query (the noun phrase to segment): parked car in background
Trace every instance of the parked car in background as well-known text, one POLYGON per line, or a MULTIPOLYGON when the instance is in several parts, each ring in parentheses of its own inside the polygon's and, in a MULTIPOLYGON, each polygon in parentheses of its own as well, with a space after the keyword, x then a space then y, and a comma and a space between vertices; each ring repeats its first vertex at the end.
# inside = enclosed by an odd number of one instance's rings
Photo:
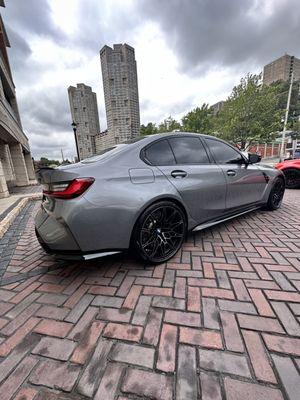
POLYGON ((284 173, 286 182, 286 187, 292 189, 300 188, 300 158, 295 158, 297 159, 288 159, 275 165, 275 169, 276 168, 284 173))
POLYGON ((174 256, 181 246, 187 232, 200 230, 264 206, 271 210, 275 210, 280 207, 285 188, 284 178, 282 172, 271 167, 257 165, 261 157, 253 153, 245 155, 229 144, 211 136, 187 133, 173 133, 147 136, 136 139, 128 143, 117 145, 99 155, 68 166, 61 166, 55 169, 42 169, 37 172, 37 179, 44 187, 42 204, 35 221, 37 237, 45 250, 62 258, 72 258, 89 259, 122 251, 131 248, 145 261, 153 263, 162 263, 174 256))

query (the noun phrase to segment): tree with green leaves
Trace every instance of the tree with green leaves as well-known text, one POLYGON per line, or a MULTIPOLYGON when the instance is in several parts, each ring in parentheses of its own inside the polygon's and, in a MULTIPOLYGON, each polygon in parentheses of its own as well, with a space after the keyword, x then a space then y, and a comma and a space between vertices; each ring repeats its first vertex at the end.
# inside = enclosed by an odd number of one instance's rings
MULTIPOLYGON (((290 104, 288 120, 287 127, 288 130, 292 130, 296 131, 299 130, 300 105, 300 80, 293 82, 290 104)), ((271 85, 276 89, 278 100, 278 107, 281 113, 282 120, 284 117, 287 103, 287 99, 290 83, 290 82, 277 81, 271 85)))
POLYGON ((160 133, 176 131, 177 130, 181 130, 182 128, 180 123, 170 116, 158 125, 158 132, 160 133))
POLYGON ((213 113, 211 108, 208 104, 204 103, 201 107, 197 107, 191 111, 182 118, 183 131, 204 133, 208 134, 212 132, 213 126, 213 113))
POLYGON ((159 131, 158 130, 155 123, 150 122, 145 126, 146 125, 141 125, 140 130, 140 134, 143 135, 150 135, 155 134, 159 131))
POLYGON ((55 160, 49 159, 45 157, 41 157, 40 160, 41 161, 37 161, 42 165, 44 166, 55 165, 60 165, 60 162, 57 160, 55 160))
POLYGON ((278 97, 275 87, 262 85, 261 79, 261 75, 254 75, 248 74, 246 77, 241 79, 240 84, 234 87, 231 94, 225 103, 223 108, 215 118, 215 130, 221 138, 235 144, 239 144, 242 149, 246 149, 254 143, 259 142, 264 143, 272 140, 275 132, 281 129, 281 113, 278 106, 278 97))

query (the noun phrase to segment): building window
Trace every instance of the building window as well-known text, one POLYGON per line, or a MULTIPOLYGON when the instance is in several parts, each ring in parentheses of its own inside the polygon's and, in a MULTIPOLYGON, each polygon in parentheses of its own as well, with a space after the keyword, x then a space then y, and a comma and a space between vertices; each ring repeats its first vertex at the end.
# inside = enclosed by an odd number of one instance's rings
POLYGON ((118 121, 118 119, 114 119, 113 122, 114 125, 117 125, 118 121))
POLYGON ((124 105, 127 106, 128 104, 128 99, 125 99, 124 101, 124 105))
POLYGON ((112 107, 116 107, 116 100, 112 100, 111 103, 112 107))
POLYGON ((81 91, 81 97, 85 96, 84 95, 83 91, 81 91))
POLYGON ((127 77, 123 77, 122 80, 124 85, 125 84, 127 83, 127 77))
POLYGON ((88 127, 88 122, 85 122, 85 127, 88 127))
POLYGON ((86 111, 86 107, 83 107, 83 112, 85 112, 86 111))
POLYGON ((130 124, 130 118, 126 118, 126 124, 130 124))
POLYGON ((109 80, 111 85, 115 84, 114 83, 114 78, 110 78, 110 80, 109 80))

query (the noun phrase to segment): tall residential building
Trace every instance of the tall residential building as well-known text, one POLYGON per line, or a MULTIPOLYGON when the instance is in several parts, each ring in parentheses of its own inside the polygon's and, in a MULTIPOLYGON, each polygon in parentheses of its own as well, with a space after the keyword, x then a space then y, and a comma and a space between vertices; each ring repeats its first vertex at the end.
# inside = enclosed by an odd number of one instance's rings
POLYGON ((223 109, 225 102, 226 101, 220 101, 216 103, 211 106, 211 107, 213 110, 213 114, 216 115, 223 109))
POLYGON ((68 87, 68 92, 72 119, 77 125, 77 132, 76 132, 78 149, 80 160, 90 157, 96 154, 95 136, 100 132, 100 127, 96 93, 93 92, 91 87, 79 82, 76 87, 72 86, 68 87))
POLYGON ((140 129, 140 118, 137 71, 137 67, 135 57, 135 52, 133 48, 127 44, 114 44, 112 48, 106 45, 101 49, 100 54, 104 92, 107 121, 108 135, 108 143, 117 144, 138 136, 140 129))
POLYGON ((285 81, 289 81, 293 71, 294 73, 294 80, 300 80, 300 59, 296 58, 296 57, 286 54, 279 58, 264 66, 263 73, 263 83, 266 85, 270 85, 270 84, 279 80, 285 81))
MULTIPOLYGON (((35 177, 28 139, 23 131, 18 108, 14 84, 7 51, 7 47, 11 47, 9 41, 1 15, 0 16, 0 198, 9 196, 9 188, 15 186, 25 186, 35 182, 35 177)), ((0 0, 0 6, 5 7, 4 1, 0 0)))

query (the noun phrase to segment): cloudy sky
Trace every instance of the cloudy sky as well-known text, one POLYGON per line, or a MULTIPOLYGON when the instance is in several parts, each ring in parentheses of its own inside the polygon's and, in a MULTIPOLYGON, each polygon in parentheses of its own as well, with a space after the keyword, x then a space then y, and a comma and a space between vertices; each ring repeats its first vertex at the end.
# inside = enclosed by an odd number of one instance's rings
POLYGON ((60 158, 60 148, 64 150, 65 156, 72 157, 75 153, 67 91, 68 86, 82 82, 91 86, 97 93, 101 130, 106 129, 106 123, 99 51, 104 44, 127 43, 135 48, 137 61, 141 116, 141 123, 158 122, 171 115, 178 120, 189 110, 205 102, 212 104, 227 97, 235 84, 248 72, 259 73, 262 66, 285 53, 300 57, 300 0, 6 0, 6 8, 1 11, 12 46, 9 53, 23 126, 30 140, 33 156, 37 158, 41 156, 60 158))

